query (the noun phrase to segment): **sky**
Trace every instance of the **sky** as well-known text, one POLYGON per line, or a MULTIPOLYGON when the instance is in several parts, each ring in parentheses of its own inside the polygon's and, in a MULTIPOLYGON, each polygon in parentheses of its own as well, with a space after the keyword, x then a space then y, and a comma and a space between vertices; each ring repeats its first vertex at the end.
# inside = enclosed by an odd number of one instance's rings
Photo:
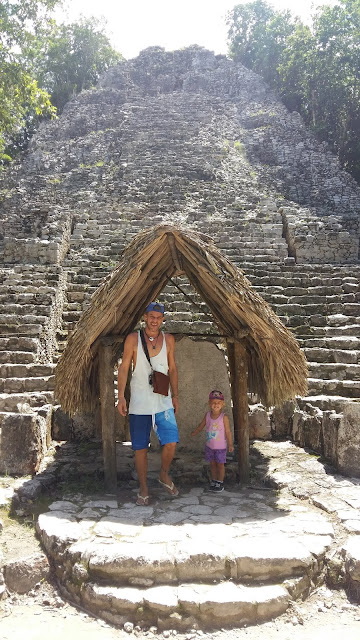
MULTIPOLYGON (((170 51, 191 45, 197 44, 217 53, 227 53, 227 29, 224 16, 237 4, 241 4, 250 0, 65 0, 64 10, 57 12, 57 21, 75 21, 82 15, 86 17, 93 16, 99 18, 104 17, 107 22, 106 31, 114 47, 127 59, 136 57, 140 51, 150 46, 161 46, 170 51)), ((272 0, 268 2, 277 10, 289 9, 304 21, 308 21, 314 7, 324 4, 334 4, 337 0, 272 0)))

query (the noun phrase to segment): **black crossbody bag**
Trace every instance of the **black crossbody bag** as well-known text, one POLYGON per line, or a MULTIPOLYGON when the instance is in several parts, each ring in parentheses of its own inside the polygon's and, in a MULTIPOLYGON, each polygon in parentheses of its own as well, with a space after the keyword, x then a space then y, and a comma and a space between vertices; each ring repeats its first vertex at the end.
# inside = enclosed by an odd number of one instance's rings
MULTIPOLYGON (((161 395, 168 396, 169 390, 170 381, 170 377, 158 371, 155 371, 152 366, 143 330, 140 330, 140 335, 145 355, 150 365, 151 369, 151 373, 149 377, 149 383, 152 387, 154 392, 161 395)), ((164 338, 165 341, 165 335, 164 338)))

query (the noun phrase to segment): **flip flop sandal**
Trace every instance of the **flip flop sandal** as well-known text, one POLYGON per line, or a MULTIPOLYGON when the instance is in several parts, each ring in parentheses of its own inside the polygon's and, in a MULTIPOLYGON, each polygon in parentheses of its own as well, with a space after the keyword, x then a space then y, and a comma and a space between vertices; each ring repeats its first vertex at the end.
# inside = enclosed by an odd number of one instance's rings
POLYGON ((158 481, 161 485, 165 487, 168 493, 173 497, 175 497, 179 495, 179 492, 172 481, 171 485, 168 484, 163 482, 159 479, 158 481))
POLYGON ((137 494, 137 499, 135 504, 138 506, 148 506, 149 504, 149 496, 142 496, 139 494, 137 494))

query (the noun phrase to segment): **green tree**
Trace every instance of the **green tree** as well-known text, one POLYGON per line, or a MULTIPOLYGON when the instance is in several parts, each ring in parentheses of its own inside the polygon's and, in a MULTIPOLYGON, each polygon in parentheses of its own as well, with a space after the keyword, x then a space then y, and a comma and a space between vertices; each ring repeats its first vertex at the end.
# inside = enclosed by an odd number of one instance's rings
POLYGON ((110 67, 117 63, 122 58, 121 54, 113 49, 105 32, 103 23, 94 18, 84 19, 72 24, 53 25, 44 48, 42 40, 39 44, 39 50, 34 56, 34 72, 41 87, 50 93, 52 104, 56 106, 60 114, 66 102, 82 90, 90 88, 96 84, 100 75, 110 67))
POLYGON ((51 114, 55 111, 50 102, 48 93, 39 87, 38 83, 31 73, 31 63, 24 60, 24 53, 36 34, 49 19, 49 13, 59 0, 2 0, 0 4, 0 159, 4 159, 4 150, 10 139, 20 131, 29 115, 51 114))
POLYGON ((328 141, 338 156, 341 163, 360 183, 360 0, 339 0, 336 6, 323 6, 317 10, 311 27, 306 26, 296 19, 292 20, 288 13, 275 12, 262 0, 257 0, 252 3, 236 6, 228 16, 230 54, 249 68, 261 74, 264 78, 279 94, 289 109, 299 111, 320 139, 328 141))
POLYGON ((273 86, 277 84, 278 76, 278 66, 288 38, 294 31, 298 20, 292 17, 290 11, 275 11, 263 0, 256 0, 253 2, 235 6, 229 13, 227 17, 229 45, 229 53, 234 59, 239 61, 247 67, 260 74, 273 86))
POLYGON ((340 4, 333 7, 325 6, 317 14, 314 21, 314 31, 317 42, 315 62, 318 73, 316 91, 318 106, 318 111, 316 125, 319 134, 330 142, 338 154, 341 164, 347 169, 360 181, 360 0, 340 0, 340 4))

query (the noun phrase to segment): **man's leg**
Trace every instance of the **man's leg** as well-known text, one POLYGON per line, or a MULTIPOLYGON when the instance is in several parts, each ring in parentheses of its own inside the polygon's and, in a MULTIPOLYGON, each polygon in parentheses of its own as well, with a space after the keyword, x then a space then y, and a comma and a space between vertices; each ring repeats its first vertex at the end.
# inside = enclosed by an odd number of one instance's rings
MULTIPOLYGON (((169 486, 172 486, 172 481, 168 473, 173 459, 175 454, 176 446, 176 442, 171 443, 167 443, 162 446, 161 455, 161 466, 159 480, 169 486)), ((171 495, 177 495, 178 492, 175 485, 172 490, 168 490, 171 495)))
MULTIPOLYGON (((135 466, 139 482, 139 496, 144 497, 142 498, 148 497, 147 474, 148 468, 148 461, 147 457, 151 426, 151 415, 138 415, 130 414, 130 430, 132 445, 134 451, 135 461, 135 466)), ((140 500, 141 505, 143 501, 140 500)))
POLYGON ((139 495, 145 498, 148 494, 147 478, 148 462, 147 453, 148 455, 148 449, 135 450, 135 465, 138 477, 139 483, 139 495))

